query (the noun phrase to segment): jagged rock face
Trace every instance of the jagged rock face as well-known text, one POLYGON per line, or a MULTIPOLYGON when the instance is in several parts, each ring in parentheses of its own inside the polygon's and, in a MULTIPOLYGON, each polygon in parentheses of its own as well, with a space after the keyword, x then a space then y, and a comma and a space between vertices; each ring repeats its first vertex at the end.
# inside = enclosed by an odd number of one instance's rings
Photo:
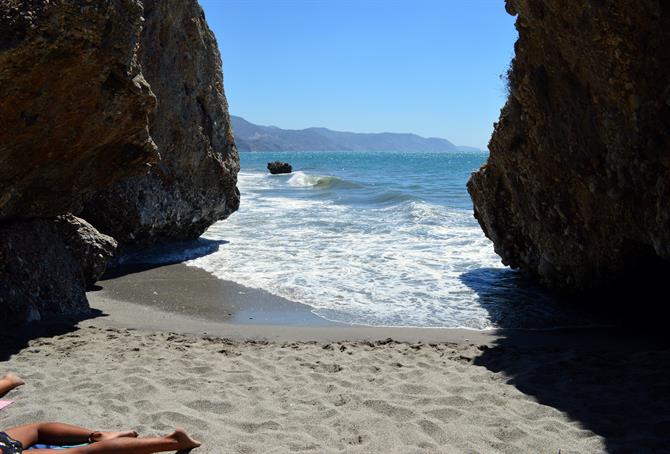
POLYGON ((0 0, 0 247, 0 322, 37 320, 51 314, 82 314, 88 310, 84 290, 99 278, 116 247, 115 240, 99 233, 90 225, 66 212, 82 213, 127 243, 141 244, 197 236, 209 225, 236 210, 240 199, 235 185, 239 162, 230 129, 218 50, 197 1, 157 0, 59 0, 0 0), (164 158, 149 176, 144 177, 159 157, 154 137, 164 158), (143 75, 154 85, 157 98, 143 75))
POLYGON ((146 164, 158 158, 148 130, 148 116, 154 107, 155 99, 140 72, 136 52, 141 29, 142 7, 140 0, 91 0, 84 3, 74 0, 53 1, 43 0, 3 0, 0 5, 0 220, 11 218, 51 217, 76 208, 86 193, 106 186, 118 178, 147 172, 146 164))
POLYGON ((158 146, 162 161, 146 176, 131 178, 117 183, 111 189, 99 192, 87 202, 84 216, 100 230, 113 236, 124 246, 142 246, 165 240, 195 238, 214 222, 225 218, 239 207, 239 193, 236 187, 239 159, 232 134, 226 99, 224 94, 221 62, 215 38, 207 25, 203 12, 195 0, 144 0, 145 20, 140 49, 142 71, 158 100, 156 115, 150 127, 151 136, 158 146))
POLYGON ((110 259, 114 257, 117 247, 116 240, 99 232, 89 223, 70 214, 56 217, 55 222, 59 233, 69 253, 80 266, 84 277, 85 288, 90 288, 104 273, 110 259))
POLYGON ((98 279, 116 250, 116 242, 110 237, 102 235, 86 222, 71 215, 67 215, 52 219, 21 220, 3 224, 0 228, 0 306, 0 322, 25 322, 43 319, 53 315, 73 315, 80 316, 89 310, 85 289, 98 279))
POLYGON ((490 159, 471 179, 467 186, 473 200, 477 219, 505 264, 523 270, 554 289, 581 290, 606 284, 637 268, 667 267, 670 253, 670 4, 654 0, 593 0, 586 2, 556 2, 552 0, 507 0, 507 11, 518 16, 516 24, 519 34, 509 78, 510 94, 489 145, 490 159))

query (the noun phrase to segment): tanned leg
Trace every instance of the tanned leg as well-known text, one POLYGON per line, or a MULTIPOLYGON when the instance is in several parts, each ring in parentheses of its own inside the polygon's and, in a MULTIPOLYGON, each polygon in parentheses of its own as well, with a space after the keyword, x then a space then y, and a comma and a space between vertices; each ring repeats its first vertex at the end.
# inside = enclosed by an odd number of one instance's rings
POLYGON ((106 440, 83 447, 73 448, 62 450, 40 449, 31 451, 35 454, 149 454, 168 451, 188 451, 198 447, 201 443, 193 439, 182 429, 178 429, 172 434, 164 437, 148 438, 129 438, 125 437, 106 440))
POLYGON ((4 396, 7 392, 26 383, 22 379, 14 374, 9 373, 5 375, 0 379, 0 397, 4 396))
POLYGON ((46 423, 37 423, 16 427, 5 431, 10 437, 21 442, 25 448, 38 443, 60 445, 66 445, 86 443, 90 441, 97 442, 118 438, 131 438, 139 436, 135 431, 117 432, 102 432, 65 424, 48 422, 46 423))

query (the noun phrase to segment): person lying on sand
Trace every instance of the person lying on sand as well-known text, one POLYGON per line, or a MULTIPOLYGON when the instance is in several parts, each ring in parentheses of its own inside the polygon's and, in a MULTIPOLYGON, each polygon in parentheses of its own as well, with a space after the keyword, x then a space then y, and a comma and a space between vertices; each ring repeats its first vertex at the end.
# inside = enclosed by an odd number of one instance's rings
POLYGON ((91 443, 85 446, 62 449, 38 449, 30 450, 31 454, 49 453, 56 454, 146 454, 168 451, 189 451, 200 446, 200 442, 193 439, 182 429, 178 428, 171 434, 163 437, 139 438, 137 432, 133 431, 119 432, 100 432, 65 424, 64 423, 37 423, 12 428, 0 433, 0 451, 4 454, 17 454, 35 444, 64 445, 71 445, 91 443))
POLYGON ((6 373, 0 380, 0 397, 2 397, 6 394, 13 389, 18 387, 24 385, 25 383, 21 378, 16 375, 11 373, 6 373))

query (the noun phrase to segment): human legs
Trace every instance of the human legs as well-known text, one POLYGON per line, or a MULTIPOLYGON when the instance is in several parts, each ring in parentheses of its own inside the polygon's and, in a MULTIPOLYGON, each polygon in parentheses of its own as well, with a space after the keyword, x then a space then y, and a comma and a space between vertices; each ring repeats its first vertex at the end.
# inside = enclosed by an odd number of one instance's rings
POLYGON ((66 424, 58 423, 49 422, 45 423, 40 423, 30 424, 9 429, 5 431, 10 437, 22 443, 25 448, 38 443, 61 445, 76 444, 91 442, 99 442, 112 439, 124 437, 138 437, 137 433, 133 431, 119 432, 106 432, 92 431, 88 429, 66 424))
POLYGON ((137 438, 122 437, 107 440, 81 447, 59 450, 43 449, 31 450, 35 454, 149 454, 167 451, 186 451, 198 447, 201 443, 191 438, 183 429, 178 429, 173 433, 165 437, 137 438))
POLYGON ((0 397, 4 396, 8 392, 13 389, 26 383, 21 378, 16 375, 11 373, 6 373, 0 380, 0 397))

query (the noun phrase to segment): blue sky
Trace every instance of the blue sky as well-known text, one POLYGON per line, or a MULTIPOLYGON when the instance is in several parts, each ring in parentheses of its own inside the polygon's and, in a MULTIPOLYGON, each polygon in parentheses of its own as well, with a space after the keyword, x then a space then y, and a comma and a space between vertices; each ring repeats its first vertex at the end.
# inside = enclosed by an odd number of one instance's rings
POLYGON ((503 0, 200 0, 210 26, 217 37, 223 60, 225 88, 232 114, 239 115, 254 123, 296 129, 314 126, 357 132, 412 132, 425 136, 444 137, 457 144, 485 147, 505 98, 505 88, 499 77, 506 69, 512 56, 516 32, 513 26, 514 18, 506 14, 503 0))

